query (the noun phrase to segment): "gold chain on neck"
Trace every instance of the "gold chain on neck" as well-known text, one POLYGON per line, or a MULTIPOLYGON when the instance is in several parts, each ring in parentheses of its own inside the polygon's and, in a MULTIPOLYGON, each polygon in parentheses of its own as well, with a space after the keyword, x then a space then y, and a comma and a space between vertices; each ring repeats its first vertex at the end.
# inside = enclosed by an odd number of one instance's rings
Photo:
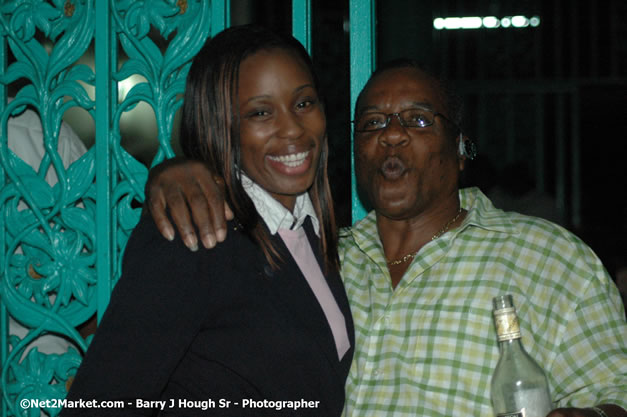
MULTIPOLYGON (((438 238, 447 231, 452 224, 459 219, 462 213, 462 208, 460 206, 455 216, 442 227, 431 239, 432 241, 438 238)), ((389 266, 393 266, 405 263, 413 259, 418 252, 418 251, 407 254, 400 258, 392 261, 388 261, 387 263, 389 266)))

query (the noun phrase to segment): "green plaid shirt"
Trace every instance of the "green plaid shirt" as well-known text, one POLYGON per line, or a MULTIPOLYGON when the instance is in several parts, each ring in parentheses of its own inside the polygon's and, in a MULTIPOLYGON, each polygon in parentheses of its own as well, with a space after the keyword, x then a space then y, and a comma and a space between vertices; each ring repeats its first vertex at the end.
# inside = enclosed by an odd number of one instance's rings
POLYGON ((544 220, 498 210, 477 188, 460 190, 461 205, 469 212, 462 225, 423 247, 393 291, 373 212, 344 232, 340 244, 343 276, 355 323, 356 352, 346 387, 345 417, 413 416, 493 416, 490 398, 490 382, 499 354, 492 318, 492 297, 512 293, 517 308, 525 348, 547 372, 555 406, 585 407, 607 402, 627 407, 627 325, 618 291, 595 254, 571 232, 544 220))

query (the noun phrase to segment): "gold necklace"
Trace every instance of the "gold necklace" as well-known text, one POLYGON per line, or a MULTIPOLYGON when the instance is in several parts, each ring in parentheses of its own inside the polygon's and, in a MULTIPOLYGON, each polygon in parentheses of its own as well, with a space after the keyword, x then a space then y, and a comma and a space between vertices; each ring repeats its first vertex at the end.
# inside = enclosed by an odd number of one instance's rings
MULTIPOLYGON (((462 213, 462 208, 460 206, 455 216, 443 226, 443 228, 438 231, 431 239, 431 241, 436 239, 446 232, 453 223, 458 220, 462 213)), ((401 258, 391 261, 386 262, 389 266, 393 266, 401 264, 409 261, 413 259, 418 252, 417 251, 405 255, 401 258)))
POLYGON ((458 220, 462 213, 462 209, 460 205, 457 213, 455 217, 452 218, 449 222, 445 224, 443 228, 432 237, 431 240, 432 241, 440 237, 441 235, 445 233, 454 222, 458 220))

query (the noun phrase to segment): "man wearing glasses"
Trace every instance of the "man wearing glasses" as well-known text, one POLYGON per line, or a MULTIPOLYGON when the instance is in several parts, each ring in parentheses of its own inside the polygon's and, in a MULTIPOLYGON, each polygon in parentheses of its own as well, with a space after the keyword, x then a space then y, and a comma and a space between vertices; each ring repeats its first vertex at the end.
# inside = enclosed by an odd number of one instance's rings
MULTIPOLYGON (((398 61, 376 70, 357 100, 355 115, 355 168, 359 186, 374 210, 341 234, 340 251, 343 278, 355 322, 356 352, 346 388, 345 416, 493 416, 490 400, 490 379, 499 357, 492 319, 492 297, 506 293, 513 294, 521 322, 524 346, 548 374, 554 409, 549 416, 627 416, 627 325, 618 291, 595 254, 573 234, 548 221, 496 209, 478 188, 458 189, 459 176, 468 159, 474 158, 474 149, 459 128, 460 106, 444 85, 411 61, 398 61)), ((190 206, 200 230, 209 230, 211 222, 222 216, 222 203, 215 205, 210 222, 204 190, 216 187, 205 168, 191 163, 162 172, 152 179, 150 208, 164 236, 174 237, 164 212, 166 203, 187 243, 192 229, 184 200, 198 202, 190 206), (193 171, 194 182, 176 179, 187 175, 193 171), (201 189, 192 188, 196 181, 202 182, 201 189)), ((200 236, 210 246, 216 240, 200 236)))

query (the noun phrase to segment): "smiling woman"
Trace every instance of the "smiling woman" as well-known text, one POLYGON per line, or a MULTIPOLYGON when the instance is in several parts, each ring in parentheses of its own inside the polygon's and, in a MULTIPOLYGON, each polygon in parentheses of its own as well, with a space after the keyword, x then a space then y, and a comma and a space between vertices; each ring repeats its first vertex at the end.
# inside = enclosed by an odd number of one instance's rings
MULTIPOLYGON (((194 60, 187 79, 180 138, 185 155, 202 160, 225 181, 227 199, 235 214, 225 242, 212 251, 190 252, 180 240, 170 241, 162 238, 150 217, 143 218, 133 232, 126 249, 122 276, 113 293, 111 301, 69 393, 68 399, 125 400, 129 406, 112 414, 119 416, 147 406, 158 415, 208 415, 274 416, 277 404, 301 415, 340 416, 344 402, 344 386, 353 354, 353 326, 347 299, 337 269, 337 236, 327 176, 326 121, 309 55, 297 41, 254 26, 228 28, 204 46, 194 60), (207 401, 208 406, 193 406, 207 401)), ((74 415, 75 410, 67 409, 61 415, 74 415)))
POLYGON ((245 59, 242 63, 239 81, 240 124, 242 168, 251 179, 268 191, 271 195, 288 209, 292 210, 297 196, 309 188, 313 182, 320 157, 321 146, 325 139, 325 117, 312 79, 307 67, 290 52, 279 49, 265 50, 245 59))

